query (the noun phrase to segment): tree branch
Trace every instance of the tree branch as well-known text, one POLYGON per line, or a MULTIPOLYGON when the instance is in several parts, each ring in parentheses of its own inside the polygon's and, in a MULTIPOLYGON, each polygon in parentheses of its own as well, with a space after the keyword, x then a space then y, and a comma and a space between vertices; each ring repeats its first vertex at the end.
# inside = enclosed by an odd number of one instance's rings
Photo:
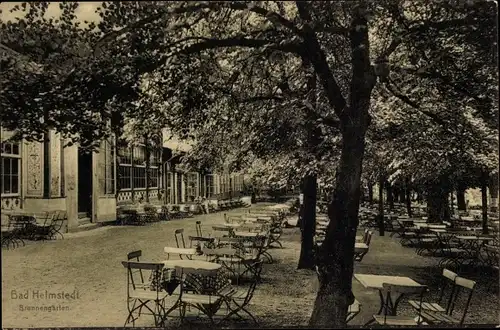
MULTIPOLYGON (((335 79, 326 59, 326 56, 321 47, 314 32, 306 23, 303 28, 304 34, 304 44, 307 49, 304 54, 312 64, 316 73, 320 79, 322 85, 325 90, 329 103, 334 109, 339 118, 341 117, 346 106, 346 101, 342 94, 342 92, 335 79)), ((302 20, 307 23, 311 21, 311 17, 307 7, 307 3, 303 1, 295 1, 296 5, 302 20)))
POLYGON ((445 121, 443 121, 440 117, 433 113, 429 111, 422 109, 421 108, 419 104, 411 100, 408 96, 404 95, 398 91, 397 91, 395 86, 393 82, 391 82, 389 78, 385 83, 385 86, 391 93, 393 95, 402 101, 406 104, 417 110, 423 114, 430 118, 436 123, 444 127, 445 129, 448 126, 445 121), (394 86, 390 85, 393 84, 394 86))
POLYGON ((269 41, 260 39, 248 39, 244 37, 233 37, 235 38, 219 39, 214 39, 204 38, 205 41, 191 45, 168 56, 168 57, 176 55, 187 55, 200 52, 206 50, 218 48, 240 47, 257 48, 261 48, 266 47, 266 48, 289 53, 293 53, 301 57, 303 52, 299 43, 274 44, 269 41))
POLYGON ((443 75, 434 70, 433 72, 423 71, 420 69, 407 68, 397 67, 391 66, 391 70, 398 72, 406 72, 413 75, 423 78, 436 79, 446 85, 451 87, 458 92, 470 97, 477 101, 482 103, 491 101, 487 98, 483 98, 473 94, 467 86, 460 86, 456 83, 453 83, 451 78, 443 75))
POLYGON ((171 8, 171 7, 158 13, 132 23, 119 30, 110 32, 99 39, 94 48, 100 48, 106 43, 110 42, 123 34, 142 27, 147 24, 166 16, 188 13, 192 13, 197 12, 203 9, 216 9, 222 7, 224 7, 236 10, 248 10, 268 19, 274 23, 285 27, 301 37, 302 31, 296 27, 293 23, 277 13, 265 9, 254 5, 238 2, 223 2, 211 1, 194 5, 171 8))

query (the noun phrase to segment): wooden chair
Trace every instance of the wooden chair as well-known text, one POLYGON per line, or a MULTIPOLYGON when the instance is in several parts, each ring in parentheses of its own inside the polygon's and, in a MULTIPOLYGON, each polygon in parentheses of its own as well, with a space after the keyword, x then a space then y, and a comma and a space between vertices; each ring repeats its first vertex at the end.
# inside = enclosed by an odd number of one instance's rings
POLYGON ((428 290, 426 286, 414 286, 398 285, 383 283, 383 287, 386 292, 386 296, 384 300, 383 313, 382 315, 374 315, 373 317, 376 323, 380 325, 393 326, 416 326, 421 323, 419 318, 417 317, 400 316, 396 315, 396 310, 399 303, 405 295, 419 295, 417 315, 421 315, 421 311, 424 293, 428 290), (398 295, 397 299, 392 295, 398 295))
POLYGON ((422 310, 421 313, 422 318, 431 324, 442 324, 459 326, 463 325, 467 314, 472 296, 475 288, 476 282, 459 276, 455 277, 455 289, 452 293, 449 306, 446 311, 442 312, 428 311, 422 310), (461 297, 462 293, 467 293, 466 302, 460 319, 453 316, 454 309, 458 298, 461 297))
POLYGON ((449 310, 455 289, 455 280, 458 275, 454 272, 445 268, 442 273, 442 278, 441 289, 439 293, 438 301, 433 303, 425 302, 422 303, 422 306, 419 305, 419 301, 413 300, 409 300, 408 302, 413 308, 417 310, 421 307, 422 311, 445 312, 449 310), (446 302, 445 308, 441 305, 446 302), (445 301, 447 296, 449 298, 445 301))
POLYGON ((137 283, 133 274, 139 271, 151 271, 153 277, 161 277, 161 272, 163 268, 163 263, 153 263, 134 261, 123 261, 122 264, 127 270, 127 302, 128 314, 124 326, 131 322, 135 328, 135 321, 143 314, 148 314, 154 316, 155 326, 158 327, 163 325, 163 315, 165 315, 165 307, 164 300, 168 294, 162 291, 161 285, 161 281, 156 281, 155 286, 148 290, 143 289, 146 284, 143 280, 137 283), (142 313, 143 308, 149 311, 149 313, 142 313), (133 315, 137 312, 137 316, 133 315))

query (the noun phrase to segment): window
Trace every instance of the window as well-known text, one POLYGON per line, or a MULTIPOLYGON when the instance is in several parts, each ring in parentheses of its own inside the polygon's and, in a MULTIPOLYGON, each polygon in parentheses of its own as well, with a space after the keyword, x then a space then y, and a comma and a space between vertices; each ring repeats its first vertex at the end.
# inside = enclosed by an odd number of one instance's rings
POLYGON ((189 202, 190 201, 194 200, 198 195, 199 188, 198 183, 198 174, 196 173, 188 173, 187 175, 187 179, 186 183, 187 183, 186 191, 189 202))
POLYGON ((166 186, 166 199, 167 203, 171 203, 171 204, 175 203, 174 200, 173 191, 172 186, 173 188, 173 173, 171 172, 167 172, 166 175, 166 181, 167 179, 166 186))
POLYGON ((150 167, 149 176, 148 175, 149 183, 149 188, 158 188, 159 184, 159 172, 157 167, 150 167))
POLYGON ((144 167, 133 167, 133 172, 132 170, 133 176, 133 181, 132 179, 134 189, 145 189, 146 187, 146 168, 144 167))
POLYGON ((132 167, 130 166, 120 165, 119 168, 119 179, 118 183, 120 189, 131 189, 132 179, 132 167))
POLYGON ((206 175, 206 197, 208 198, 212 197, 215 193, 214 179, 213 175, 206 175))
POLYGON ((101 194, 114 194, 114 147, 112 141, 104 141, 101 146, 101 151, 98 156, 99 180, 99 186, 101 194))
POLYGON ((150 153, 150 159, 148 178, 148 182, 146 182, 146 151, 145 146, 135 146, 133 147, 127 147, 120 149, 119 156, 119 185, 120 189, 146 189, 146 185, 147 183, 149 188, 159 188, 159 166, 161 166, 160 150, 155 150, 150 153))
POLYGON ((177 181, 177 186, 176 199, 177 199, 176 203, 180 203, 184 202, 184 197, 182 193, 182 188, 183 174, 179 173, 177 173, 177 178, 176 183, 177 181))
POLYGON ((214 194, 219 194, 221 193, 220 188, 220 177, 217 175, 215 174, 212 176, 213 178, 214 194))
POLYGON ((20 192, 20 159, 21 161, 20 144, 18 143, 2 142, 1 145, 1 194, 14 194, 18 195, 20 192))

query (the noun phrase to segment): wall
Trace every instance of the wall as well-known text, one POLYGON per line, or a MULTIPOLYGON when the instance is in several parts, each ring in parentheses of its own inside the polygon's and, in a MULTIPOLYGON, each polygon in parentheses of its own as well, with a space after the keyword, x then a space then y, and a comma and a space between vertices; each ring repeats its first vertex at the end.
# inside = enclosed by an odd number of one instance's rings
POLYGON ((78 146, 72 146, 64 148, 64 173, 66 204, 66 208, 68 219, 68 228, 74 228, 78 226, 78 146))

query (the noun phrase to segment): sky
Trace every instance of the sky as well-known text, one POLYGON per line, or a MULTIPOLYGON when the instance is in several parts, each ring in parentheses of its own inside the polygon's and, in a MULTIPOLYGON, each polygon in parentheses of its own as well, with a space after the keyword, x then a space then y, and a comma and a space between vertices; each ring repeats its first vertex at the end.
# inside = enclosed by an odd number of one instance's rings
MULTIPOLYGON (((95 9, 102 3, 100 2, 79 2, 79 6, 76 12, 77 18, 81 21, 97 21, 100 19, 99 15, 95 13, 95 9)), ((17 16, 23 15, 21 11, 11 13, 8 11, 16 5, 19 5, 23 2, 4 2, 0 4, 0 8, 2 11, 0 18, 4 21, 13 20, 17 16)), ((47 17, 58 17, 60 13, 59 4, 58 2, 52 2, 49 6, 47 13, 47 17)))

